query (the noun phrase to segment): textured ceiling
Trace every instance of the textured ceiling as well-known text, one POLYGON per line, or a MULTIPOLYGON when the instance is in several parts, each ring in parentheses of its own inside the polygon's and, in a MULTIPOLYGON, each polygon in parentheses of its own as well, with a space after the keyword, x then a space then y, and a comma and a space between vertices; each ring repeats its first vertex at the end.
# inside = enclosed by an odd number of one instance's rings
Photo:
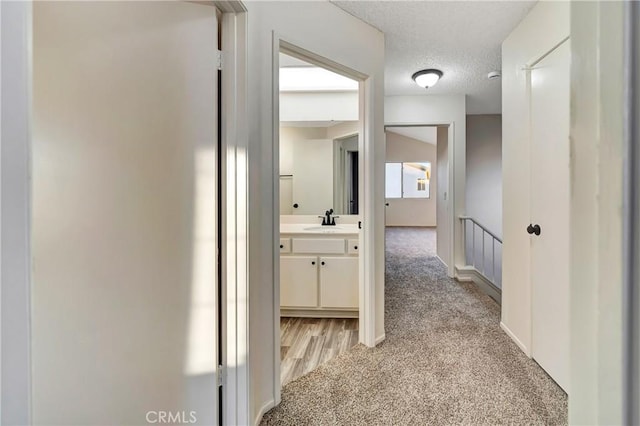
POLYGON ((408 137, 416 140, 434 145, 436 145, 437 137, 437 127, 429 126, 409 126, 405 127, 386 127, 386 131, 389 132, 394 133, 408 137))
POLYGON ((467 94, 467 114, 484 114, 501 113, 501 79, 487 79, 487 73, 501 68, 501 44, 534 5, 535 1, 369 1, 332 1, 335 5, 384 32, 386 42, 385 95, 452 94, 467 94), (419 87, 410 79, 413 73, 424 68, 437 68, 445 73, 438 84, 426 90, 419 87))

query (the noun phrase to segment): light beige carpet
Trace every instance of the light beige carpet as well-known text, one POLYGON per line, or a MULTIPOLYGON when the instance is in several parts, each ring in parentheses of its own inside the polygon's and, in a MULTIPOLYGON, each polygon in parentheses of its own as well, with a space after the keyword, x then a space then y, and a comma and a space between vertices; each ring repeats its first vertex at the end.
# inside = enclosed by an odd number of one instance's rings
POLYGON ((390 228, 387 233, 386 287, 385 308, 386 341, 372 349, 359 345, 284 387, 281 404, 265 415, 262 425, 467 425, 528 424, 560 425, 567 423, 567 396, 536 363, 524 355, 499 327, 500 309, 495 302, 481 293, 471 284, 461 284, 447 277, 445 268, 433 255, 435 235, 434 230, 390 228))

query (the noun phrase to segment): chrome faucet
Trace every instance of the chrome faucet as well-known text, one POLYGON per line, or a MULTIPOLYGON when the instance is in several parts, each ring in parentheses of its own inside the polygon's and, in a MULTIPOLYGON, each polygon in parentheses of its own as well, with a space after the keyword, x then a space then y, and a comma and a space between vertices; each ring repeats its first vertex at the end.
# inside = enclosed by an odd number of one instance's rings
POLYGON ((336 225, 335 218, 339 218, 339 216, 333 216, 334 209, 330 209, 326 211, 324 216, 318 216, 318 217, 323 219, 321 226, 334 226, 336 225))

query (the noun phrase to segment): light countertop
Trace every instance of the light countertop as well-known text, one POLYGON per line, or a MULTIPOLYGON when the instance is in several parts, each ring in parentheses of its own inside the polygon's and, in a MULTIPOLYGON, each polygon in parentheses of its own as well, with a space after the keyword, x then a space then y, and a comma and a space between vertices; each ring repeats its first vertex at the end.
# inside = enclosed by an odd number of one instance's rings
POLYGON ((308 224, 280 223, 280 234, 298 234, 321 235, 359 235, 359 230, 357 224, 339 224, 335 226, 323 226, 316 223, 308 224))

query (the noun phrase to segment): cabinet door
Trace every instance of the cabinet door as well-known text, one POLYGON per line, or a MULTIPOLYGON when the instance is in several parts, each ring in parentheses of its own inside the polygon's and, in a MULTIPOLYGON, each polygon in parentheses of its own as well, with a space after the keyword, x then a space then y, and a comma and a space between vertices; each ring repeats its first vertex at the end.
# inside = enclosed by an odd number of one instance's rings
POLYGON ((289 256, 280 258, 280 300, 281 306, 292 307, 318 307, 318 278, 317 276, 318 260, 316 256, 289 256))
POLYGON ((358 258, 354 257, 321 257, 320 274, 320 283, 321 305, 324 308, 349 308, 358 309, 359 281, 358 258))

